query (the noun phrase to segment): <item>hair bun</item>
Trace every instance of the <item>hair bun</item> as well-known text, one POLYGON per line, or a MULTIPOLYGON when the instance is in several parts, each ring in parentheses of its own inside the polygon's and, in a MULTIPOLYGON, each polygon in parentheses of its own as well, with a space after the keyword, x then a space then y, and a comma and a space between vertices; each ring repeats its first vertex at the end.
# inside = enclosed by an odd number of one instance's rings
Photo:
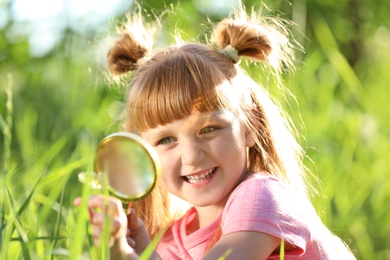
POLYGON ((266 31, 262 27, 253 25, 243 21, 239 21, 232 19, 225 19, 218 24, 215 30, 217 44, 222 48, 224 48, 230 44, 236 50, 240 56, 246 56, 254 60, 265 61, 270 53, 272 49, 270 41, 266 31))
POLYGON ((253 13, 249 18, 243 9, 241 12, 234 13, 231 17, 225 19, 218 23, 214 30, 214 42, 223 50, 229 45, 236 50, 239 56, 245 56, 255 61, 267 61, 277 72, 281 69, 283 65, 292 66, 293 54, 290 42, 288 38, 287 31, 283 24, 283 21, 264 17, 253 13))
POLYGON ((108 62, 108 67, 111 72, 118 75, 137 69, 137 68, 141 61, 150 56, 156 32, 156 28, 152 25, 149 24, 145 27, 140 13, 126 16, 128 20, 127 22, 119 32, 122 37, 113 44, 112 48, 108 52, 107 56, 108 62))
POLYGON ((108 66, 110 71, 114 74, 122 74, 131 71, 135 70, 137 67, 137 61, 145 56, 147 50, 143 47, 136 43, 132 37, 128 34, 124 34, 122 38, 115 42, 114 46, 109 51, 107 56, 108 60, 108 66))

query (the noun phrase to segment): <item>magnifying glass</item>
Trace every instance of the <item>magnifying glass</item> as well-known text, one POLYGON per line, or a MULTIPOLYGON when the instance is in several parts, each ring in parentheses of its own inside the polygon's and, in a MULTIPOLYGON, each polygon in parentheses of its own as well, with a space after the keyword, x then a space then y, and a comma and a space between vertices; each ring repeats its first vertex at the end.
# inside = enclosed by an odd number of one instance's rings
POLYGON ((122 202, 123 208, 126 214, 130 214, 129 206, 132 202, 140 199, 148 195, 153 189, 160 174, 161 168, 159 159, 157 153, 146 141, 136 134, 125 132, 118 132, 109 135, 102 140, 98 145, 94 164, 94 169, 95 173, 98 177, 102 175, 107 176, 108 183, 108 187, 110 194, 117 198, 122 202))

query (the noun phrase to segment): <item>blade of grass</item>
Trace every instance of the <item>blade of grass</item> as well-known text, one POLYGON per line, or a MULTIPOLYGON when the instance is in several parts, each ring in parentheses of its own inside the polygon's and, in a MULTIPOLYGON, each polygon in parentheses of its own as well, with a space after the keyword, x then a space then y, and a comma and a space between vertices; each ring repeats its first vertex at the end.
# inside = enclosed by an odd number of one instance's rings
POLYGON ((105 213, 105 219, 99 245, 97 246, 92 246, 91 252, 93 257, 91 258, 106 259, 110 259, 110 238, 111 234, 112 226, 111 218, 107 216, 109 211, 108 208, 108 199, 110 195, 109 193, 108 184, 108 180, 106 175, 103 176, 105 177, 101 183, 102 187, 99 191, 99 193, 104 195, 105 213))
POLYGON ((81 158, 81 159, 73 161, 74 162, 69 163, 65 166, 58 169, 52 171, 47 175, 45 177, 41 184, 43 186, 48 185, 52 185, 50 184, 55 183, 64 178, 69 173, 90 163, 90 158, 81 158))
POLYGON ((363 86, 353 69, 346 59, 344 55, 340 52, 339 47, 335 38, 329 26, 324 18, 318 11, 315 17, 314 30, 313 30, 321 47, 328 59, 332 65, 338 72, 340 76, 344 81, 352 94, 357 101, 362 105, 370 99, 363 99, 359 93, 363 94, 368 95, 363 87, 363 86))
POLYGON ((43 204, 45 207, 41 209, 39 213, 37 226, 41 226, 42 224, 47 218, 51 209, 51 206, 54 200, 59 196, 63 189, 63 185, 67 182, 71 175, 70 173, 88 163, 88 159, 80 159, 69 164, 54 171, 53 171, 42 180, 41 185, 43 187, 49 185, 52 187, 49 194, 45 195, 38 194, 39 197, 50 198, 45 202, 50 201, 52 202, 48 203, 43 204))
POLYGON ((5 206, 3 201, 2 206, 1 214, 0 231, 0 250, 1 252, 3 241, 4 233, 6 225, 5 218, 5 206))
POLYGON ((47 195, 41 194, 37 194, 37 198, 39 196, 43 197, 42 196, 46 198, 46 203, 42 203, 43 207, 40 211, 38 217, 37 228, 44 224, 49 215, 50 211, 52 211, 52 207, 56 200, 60 195, 63 189, 62 188, 65 184, 69 178, 70 175, 66 176, 63 177, 63 178, 53 185, 51 190, 49 194, 47 195))
POLYGON ((11 210, 12 214, 11 223, 12 223, 11 236, 15 228, 21 239, 20 245, 22 250, 23 258, 26 259, 31 259, 28 247, 28 240, 29 240, 26 232, 23 227, 18 214, 16 210, 16 207, 14 201, 10 192, 9 191, 8 187, 6 187, 6 192, 9 206, 11 210))
POLYGON ((109 196, 108 189, 105 189, 104 196, 105 194, 105 218, 102 235, 101 236, 100 245, 96 248, 99 259, 110 259, 110 252, 109 248, 110 240, 110 236, 112 228, 112 223, 110 217, 108 217, 108 198, 109 196))
POLYGON ((21 206, 18 211, 18 214, 19 216, 22 215, 22 214, 27 207, 31 201, 32 198, 35 193, 35 191, 41 181, 43 176, 41 174, 41 176, 38 180, 29 194, 21 206))
POLYGON ((88 211, 88 199, 92 192, 91 188, 87 185, 83 185, 80 205, 76 216, 76 220, 74 228, 74 233, 71 241, 70 241, 70 251, 69 260, 78 260, 82 252, 85 241, 89 241, 85 238, 87 237, 87 220, 89 216, 88 211))
POLYGON ((231 254, 232 250, 233 249, 228 249, 222 256, 217 259, 220 260, 224 260, 231 254))
MULTIPOLYGON (((2 242, 0 250, 1 255, 0 259, 8 259, 8 252, 9 244, 11 240, 12 235, 14 230, 14 226, 12 221, 8 219, 10 217, 5 216, 5 211, 6 207, 5 205, 5 201, 4 199, 3 205, 4 227, 2 233, 2 242)), ((5 183, 4 188, 5 190, 7 187, 7 183, 5 183)), ((6 192, 3 196, 7 197, 8 196, 6 192)))
POLYGON ((7 174, 10 166, 11 151, 12 131, 11 131, 13 122, 12 118, 13 114, 12 87, 12 84, 13 80, 12 75, 10 72, 7 76, 7 82, 5 90, 7 98, 6 101, 6 115, 5 120, 0 115, 0 126, 2 130, 4 136, 2 166, 2 170, 3 174, 7 174))
MULTIPOLYGON (((55 238, 59 236, 59 232, 61 224, 61 220, 62 210, 63 207, 61 206, 57 216, 56 224, 54 230, 54 235, 53 233, 54 239, 52 246, 51 252, 55 249, 58 241, 59 240, 55 238)), ((65 185, 63 185, 63 187, 61 190, 60 205, 64 204, 63 203, 64 197, 65 185)), ((54 254, 51 253, 51 259, 54 259, 54 254)))
POLYGON ((285 246, 284 239, 281 240, 280 250, 280 254, 279 252, 280 258, 280 260, 284 260, 285 252, 285 246))

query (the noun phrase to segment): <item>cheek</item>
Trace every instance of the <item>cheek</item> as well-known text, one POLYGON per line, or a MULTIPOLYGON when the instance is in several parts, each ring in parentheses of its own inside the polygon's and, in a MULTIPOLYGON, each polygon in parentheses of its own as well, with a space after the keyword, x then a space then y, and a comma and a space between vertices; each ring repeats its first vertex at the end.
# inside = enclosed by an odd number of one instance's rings
POLYGON ((169 179, 172 178, 173 163, 173 159, 168 156, 160 155, 161 169, 161 176, 160 181, 162 186, 166 188, 167 187, 169 183, 169 179))
POLYGON ((218 152, 223 155, 222 160, 227 163, 240 169, 245 166, 246 162, 246 145, 245 138, 242 134, 241 138, 238 138, 232 137, 229 142, 226 142, 220 147, 218 152))
POLYGON ((168 184, 167 186, 168 182, 163 176, 162 176, 160 180, 160 185, 164 188, 168 190, 168 184))
POLYGON ((237 140, 231 140, 230 142, 226 142, 218 146, 214 146, 211 153, 215 160, 226 167, 233 170, 234 171, 241 170, 245 165, 246 151, 245 147, 241 142, 237 142, 237 140))

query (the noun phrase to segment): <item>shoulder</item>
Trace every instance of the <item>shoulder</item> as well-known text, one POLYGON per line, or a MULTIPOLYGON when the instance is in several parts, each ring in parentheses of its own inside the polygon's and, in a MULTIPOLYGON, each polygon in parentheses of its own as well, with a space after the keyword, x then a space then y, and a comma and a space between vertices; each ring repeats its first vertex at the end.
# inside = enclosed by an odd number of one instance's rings
POLYGON ((237 186, 230 196, 228 201, 226 205, 227 209, 234 204, 240 201, 240 204, 252 204, 252 207, 256 205, 260 206, 265 204, 274 203, 281 203, 293 199, 292 197, 298 196, 294 190, 287 184, 271 176, 265 175, 261 173, 254 174, 237 186))
POLYGON ((296 207, 301 207, 305 201, 303 197, 300 198, 299 193, 287 184, 271 176, 268 176, 260 173, 256 173, 237 186, 230 196, 224 208, 223 218, 235 216, 238 212, 241 217, 272 218, 274 218, 283 211, 283 215, 299 215, 299 211, 296 207))
POLYGON ((270 175, 266 175, 268 174, 263 172, 259 172, 253 174, 244 181, 237 186, 236 190, 238 190, 241 188, 256 185, 258 188, 259 184, 261 186, 272 188, 276 188, 278 187, 284 189, 289 189, 290 187, 289 185, 278 179, 277 178, 270 175))
POLYGON ((260 174, 255 174, 243 182, 234 190, 228 200, 223 212, 222 219, 222 233, 225 235, 242 231, 253 231, 265 233, 280 238, 284 238, 292 244, 301 249, 305 248, 305 244, 310 240, 310 230, 307 219, 309 214, 306 213, 311 211, 311 203, 303 196, 302 196, 289 185, 273 177, 260 174))

